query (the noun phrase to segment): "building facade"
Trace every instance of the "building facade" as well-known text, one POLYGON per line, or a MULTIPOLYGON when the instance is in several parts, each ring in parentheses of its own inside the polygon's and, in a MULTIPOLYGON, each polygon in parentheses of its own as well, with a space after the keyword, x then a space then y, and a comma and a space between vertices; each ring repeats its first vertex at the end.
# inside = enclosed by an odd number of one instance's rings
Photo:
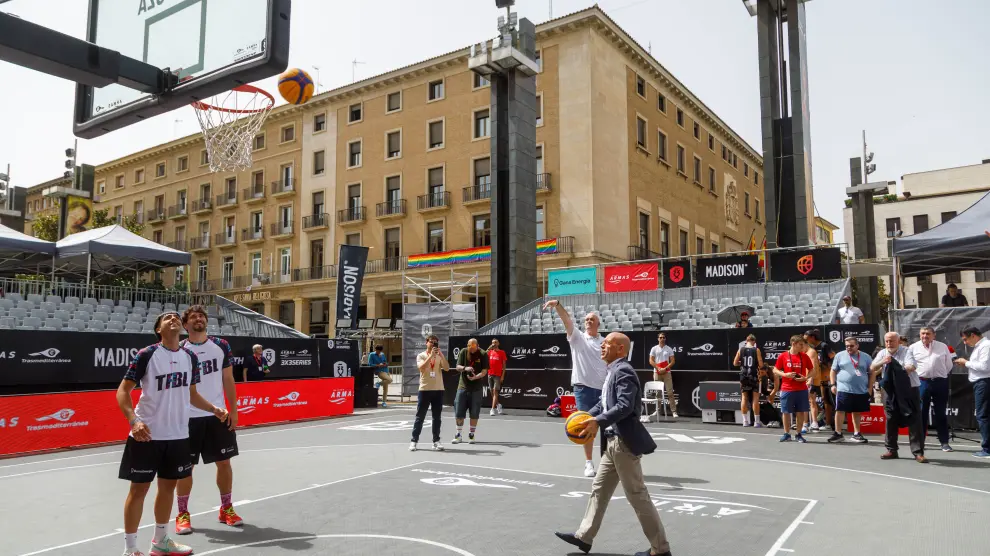
POLYGON ((813 243, 817 245, 830 245, 835 243, 834 238, 834 232, 839 229, 838 226, 819 216, 815 216, 814 222, 815 224, 813 243))
MULTIPOLYGON (((489 247, 491 185, 489 92, 487 83, 468 69, 466 48, 315 96, 306 105, 276 107, 255 142, 253 169, 237 173, 210 173, 201 136, 189 136, 97 167, 95 200, 114 215, 143 214, 147 238, 193 253, 191 267, 168 272, 163 278, 167 286, 186 283, 193 290, 220 293, 309 334, 332 334, 337 245, 350 243, 371 248, 359 316, 401 318, 403 274, 421 277, 465 273, 478 275, 480 322, 487 322, 489 261, 458 262, 464 252, 489 247)), ((540 107, 537 135, 539 273, 565 266, 739 250, 764 234, 760 155, 596 6, 537 26, 537 45, 542 70, 536 79, 540 107)))
MULTIPOLYGON (((902 195, 891 194, 876 199, 874 223, 878 258, 890 258, 890 239, 900 234, 905 236, 920 233, 948 221, 974 204, 990 190, 990 160, 982 164, 902 175, 902 195)), ((916 278, 908 277, 903 280, 903 302, 906 307, 938 307, 949 283, 955 283, 967 298, 971 306, 990 305, 990 271, 962 271, 916 278)), ((845 230, 852 230, 852 208, 845 208, 843 216, 845 230)), ((890 276, 881 278, 890 283, 890 276)))

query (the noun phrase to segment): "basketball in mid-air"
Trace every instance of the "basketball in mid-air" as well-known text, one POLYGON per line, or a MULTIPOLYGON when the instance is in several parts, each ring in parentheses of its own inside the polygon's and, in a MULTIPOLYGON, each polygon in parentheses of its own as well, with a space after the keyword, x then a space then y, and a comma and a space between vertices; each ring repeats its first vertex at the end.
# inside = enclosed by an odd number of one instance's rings
POLYGON ((576 411, 569 416, 565 423, 566 434, 569 440, 577 444, 585 444, 594 441, 594 437, 581 437, 579 435, 585 423, 595 418, 588 413, 583 411, 576 411))
POLYGON ((281 95, 286 101, 292 104, 304 104, 313 96, 314 90, 314 83, 310 75, 304 70, 297 68, 292 68, 280 75, 278 83, 278 88, 281 95))

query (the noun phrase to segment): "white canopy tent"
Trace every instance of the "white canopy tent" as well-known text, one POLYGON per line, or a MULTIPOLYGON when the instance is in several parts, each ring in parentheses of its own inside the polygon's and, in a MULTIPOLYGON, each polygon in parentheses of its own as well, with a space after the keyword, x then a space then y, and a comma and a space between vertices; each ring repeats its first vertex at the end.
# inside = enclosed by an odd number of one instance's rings
POLYGON ((59 274, 85 276, 88 288, 93 271, 106 275, 115 276, 132 273, 137 277, 142 273, 172 267, 187 265, 191 262, 191 254, 169 248, 137 235, 118 225, 113 225, 70 235, 57 242, 56 270, 59 274))
POLYGON ((55 243, 36 238, 0 224, 0 275, 11 275, 19 273, 37 273, 42 269, 48 270, 52 267, 56 249, 55 243))

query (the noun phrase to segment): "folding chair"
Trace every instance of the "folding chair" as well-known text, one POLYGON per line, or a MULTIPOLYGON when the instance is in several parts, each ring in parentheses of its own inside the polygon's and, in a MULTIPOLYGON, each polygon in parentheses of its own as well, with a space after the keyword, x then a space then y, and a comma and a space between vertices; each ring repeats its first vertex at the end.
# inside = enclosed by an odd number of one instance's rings
POLYGON ((653 414, 648 411, 650 404, 656 404, 657 408, 655 412, 657 415, 657 422, 660 422, 659 415, 662 407, 665 419, 668 415, 666 406, 663 402, 665 394, 664 383, 661 381, 649 381, 644 384, 644 396, 642 400, 646 414, 645 422, 650 422, 653 414), (652 392, 656 397, 649 397, 652 392))

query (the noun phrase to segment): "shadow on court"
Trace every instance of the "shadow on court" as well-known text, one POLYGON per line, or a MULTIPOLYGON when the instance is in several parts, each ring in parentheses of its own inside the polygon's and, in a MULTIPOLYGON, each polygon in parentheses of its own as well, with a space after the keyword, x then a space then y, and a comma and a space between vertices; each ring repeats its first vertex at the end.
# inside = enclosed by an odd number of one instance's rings
MULTIPOLYGON (((309 537, 314 535, 310 532, 303 532, 287 531, 272 527, 259 527, 246 522, 242 527, 234 528, 229 527, 207 528, 197 527, 193 536, 201 535, 209 539, 210 548, 217 546, 239 545, 258 542, 271 541, 258 547, 276 547, 282 550, 299 551, 305 551, 313 547, 312 539, 299 539, 294 537, 309 537), (295 539, 293 540, 278 540, 280 539, 295 539)), ((204 551, 201 547, 200 551, 204 551)))

